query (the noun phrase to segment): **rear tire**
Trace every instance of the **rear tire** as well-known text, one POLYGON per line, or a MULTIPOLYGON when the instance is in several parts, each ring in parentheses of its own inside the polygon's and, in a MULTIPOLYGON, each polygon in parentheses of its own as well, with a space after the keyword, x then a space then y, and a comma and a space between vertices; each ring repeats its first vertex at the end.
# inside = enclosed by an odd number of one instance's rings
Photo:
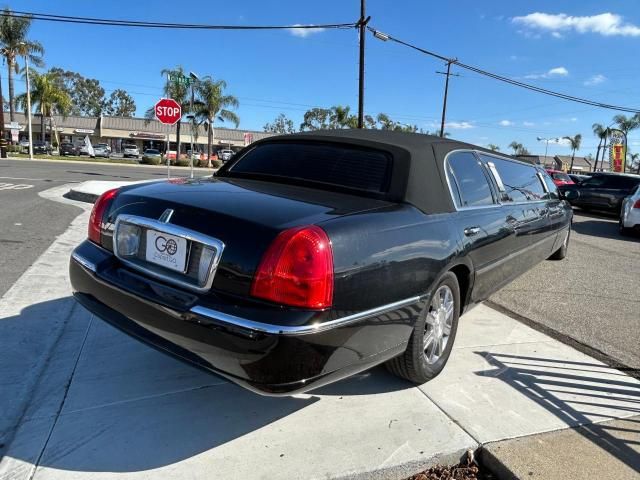
POLYGON ((451 272, 447 272, 440 278, 428 303, 414 326, 414 330, 404 353, 386 363, 388 370, 395 375, 417 384, 422 384, 437 376, 443 369, 449 358, 456 337, 460 308, 460 291, 457 277, 451 272))
POLYGON ((623 226, 622 217, 620 217, 619 222, 619 233, 623 236, 631 236, 633 231, 633 229, 629 228, 623 226))
POLYGON ((567 254, 570 235, 571 233, 571 227, 569 227, 567 234, 565 238, 561 247, 549 257, 547 258, 550 260, 561 260, 565 258, 567 254))

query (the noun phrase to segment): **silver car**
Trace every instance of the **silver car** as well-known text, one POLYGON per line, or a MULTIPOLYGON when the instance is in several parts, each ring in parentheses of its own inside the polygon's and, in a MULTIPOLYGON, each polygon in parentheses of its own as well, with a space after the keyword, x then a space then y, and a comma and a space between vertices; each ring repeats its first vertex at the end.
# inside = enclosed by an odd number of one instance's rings
POLYGON ((94 148, 94 156, 97 157, 109 158, 110 154, 109 150, 103 146, 99 145, 95 147, 94 148))
POLYGON ((633 231, 640 232, 640 183, 632 193, 623 200, 620 214, 619 225, 619 230, 622 235, 628 235, 633 231))
POLYGON ((233 150, 229 149, 224 149, 219 152, 219 158, 224 162, 230 161, 234 154, 233 150))
POLYGON ((123 157, 126 158, 132 157, 137 158, 139 158, 140 154, 137 146, 135 145, 123 145, 123 157))

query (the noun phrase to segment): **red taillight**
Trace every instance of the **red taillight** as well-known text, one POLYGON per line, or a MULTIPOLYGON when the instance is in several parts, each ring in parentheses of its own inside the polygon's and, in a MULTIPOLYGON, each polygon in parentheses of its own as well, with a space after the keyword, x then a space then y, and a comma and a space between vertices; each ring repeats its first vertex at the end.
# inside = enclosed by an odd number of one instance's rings
POLYGON ((118 189, 113 189, 105 192, 98 198, 94 204, 90 217, 88 229, 88 238, 99 245, 101 242, 101 228, 103 216, 106 211, 113 200, 117 193, 118 189))
POLYGON ((632 208, 635 208, 640 209, 640 199, 637 199, 632 208))
POLYGON ((307 226, 286 230, 279 234, 272 243, 263 257, 254 277, 250 295, 281 304, 314 309, 322 309, 331 306, 333 295, 333 260, 331 244, 327 235, 319 226, 307 226))

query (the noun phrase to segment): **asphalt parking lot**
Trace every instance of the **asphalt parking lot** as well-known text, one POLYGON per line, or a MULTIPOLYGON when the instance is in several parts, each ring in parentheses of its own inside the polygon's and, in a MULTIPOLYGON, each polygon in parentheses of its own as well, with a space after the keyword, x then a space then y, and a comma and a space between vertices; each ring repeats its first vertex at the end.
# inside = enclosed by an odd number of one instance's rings
MULTIPOLYGON (((2 252, 0 259, 0 297, 51 243, 55 238, 67 229, 72 219, 80 213, 79 208, 69 205, 64 205, 41 198, 40 192, 60 185, 77 183, 89 180, 105 180, 128 181, 166 178, 166 167, 142 167, 111 164, 53 161, 39 161, 0 159, 0 240, 0 248, 2 252)), ((184 175, 188 173, 187 169, 172 168, 173 176, 184 175)))
POLYGON ((603 214, 594 214, 575 210, 570 248, 567 258, 562 261, 548 261, 542 263, 494 295, 491 300, 496 304, 601 352, 615 361, 631 368, 640 370, 640 275, 640 237, 623 237, 618 232, 617 218, 603 214))

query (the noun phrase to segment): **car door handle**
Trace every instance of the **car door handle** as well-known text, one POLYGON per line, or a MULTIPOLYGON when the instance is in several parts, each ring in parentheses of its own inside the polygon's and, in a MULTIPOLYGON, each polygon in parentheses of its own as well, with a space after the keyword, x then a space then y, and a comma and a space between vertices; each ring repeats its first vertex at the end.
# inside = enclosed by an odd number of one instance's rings
POLYGON ((464 235, 469 237, 478 234, 480 231, 480 227, 474 226, 476 227, 469 227, 464 229, 464 235))

